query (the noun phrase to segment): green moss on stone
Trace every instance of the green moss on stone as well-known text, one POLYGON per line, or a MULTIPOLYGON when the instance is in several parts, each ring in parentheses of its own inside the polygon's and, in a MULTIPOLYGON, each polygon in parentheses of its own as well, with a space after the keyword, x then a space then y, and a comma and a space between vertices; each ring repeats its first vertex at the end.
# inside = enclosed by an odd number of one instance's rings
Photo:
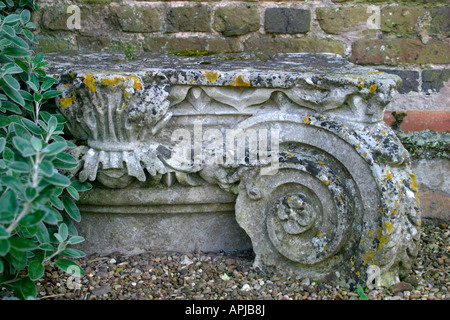
POLYGON ((412 8, 404 6, 389 6, 383 8, 381 12, 381 31, 402 35, 418 33, 415 27, 417 23, 420 16, 424 14, 424 8, 412 8))
POLYGON ((219 52, 214 51, 202 50, 183 50, 179 51, 171 51, 167 53, 172 54, 179 56, 187 56, 191 57, 202 56, 206 56, 215 55, 219 53, 219 52))
POLYGON ((360 7, 343 7, 338 9, 334 8, 322 7, 316 9, 316 13, 318 21, 321 27, 326 33, 331 34, 339 34, 339 33, 357 29, 358 25, 367 21, 370 15, 367 11, 367 8, 359 6, 360 7))
POLYGON ((49 52, 59 51, 70 50, 70 41, 69 39, 61 38, 37 37, 37 38, 39 42, 36 49, 37 51, 46 53, 49 52))
POLYGON ((237 7, 223 7, 217 8, 215 14, 214 27, 216 31, 227 37, 233 36, 237 36, 257 31, 260 27, 260 18, 258 9, 254 6, 241 6, 237 7))
POLYGON ((124 32, 147 33, 156 32, 160 30, 161 24, 158 11, 154 8, 143 7, 121 6, 116 7, 112 7, 111 10, 115 15, 119 22, 120 26, 124 32))
POLYGON ((282 38, 263 36, 258 35, 256 36, 252 36, 244 41, 244 52, 252 53, 258 58, 266 59, 271 57, 277 53, 291 53, 300 52, 319 53, 323 52, 332 53, 336 53, 340 55, 344 55, 344 48, 343 43, 337 40, 307 37, 299 38, 282 38))

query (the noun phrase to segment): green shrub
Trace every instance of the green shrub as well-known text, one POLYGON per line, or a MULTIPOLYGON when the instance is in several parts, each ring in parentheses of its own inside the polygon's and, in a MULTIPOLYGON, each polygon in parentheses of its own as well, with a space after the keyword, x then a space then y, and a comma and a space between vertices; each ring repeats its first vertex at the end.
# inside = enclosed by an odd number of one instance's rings
POLYGON ((407 114, 403 112, 398 113, 394 111, 392 114, 395 120, 391 125, 392 130, 393 129, 403 145, 408 151, 413 160, 420 159, 433 159, 437 158, 446 159, 450 159, 450 132, 439 132, 426 129, 421 131, 409 132, 403 132, 400 128, 400 126, 407 114))
POLYGON ((0 287, 5 298, 26 299, 36 298, 36 288, 35 281, 43 276, 46 265, 55 265, 68 273, 82 275, 84 271, 69 258, 83 257, 84 253, 68 246, 85 241, 78 234, 73 222, 81 219, 80 213, 74 201, 78 200, 80 191, 88 190, 91 186, 87 183, 82 184, 71 176, 70 171, 78 165, 78 161, 67 151, 76 146, 64 138, 64 117, 59 114, 53 114, 42 109, 46 102, 59 95, 59 91, 51 89, 58 81, 48 76, 42 68, 47 64, 42 53, 34 54, 31 45, 38 43, 32 32, 35 27, 30 20, 30 10, 37 10, 36 6, 32 0, 0 1, 0 287))
POLYGON ((422 131, 406 133, 402 131, 398 132, 397 134, 405 148, 408 150, 413 159, 433 159, 437 158, 446 159, 450 159, 450 132, 440 132, 428 130, 424 130, 422 131))

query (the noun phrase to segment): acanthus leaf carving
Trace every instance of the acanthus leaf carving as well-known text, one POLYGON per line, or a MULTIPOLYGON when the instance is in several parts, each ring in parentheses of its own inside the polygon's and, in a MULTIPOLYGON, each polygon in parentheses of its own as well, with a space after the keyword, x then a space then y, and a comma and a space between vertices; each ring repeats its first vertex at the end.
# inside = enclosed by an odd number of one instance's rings
MULTIPOLYGON (((104 74, 86 74, 80 75, 71 82, 59 84, 58 89, 62 91, 62 97, 56 100, 60 110, 69 122, 69 128, 73 135, 79 138, 86 138, 89 147, 84 153, 83 158, 84 166, 80 173, 80 181, 95 181, 99 170, 103 170, 100 180, 111 186, 116 185, 110 181, 125 179, 125 174, 142 182, 146 180, 145 168, 151 176, 167 173, 166 167, 158 157, 157 148, 159 144, 152 143, 152 138, 170 119, 172 115, 169 111, 169 86, 163 83, 145 87, 141 78, 136 75, 104 74)), ((118 183, 121 188, 125 183, 118 183)))

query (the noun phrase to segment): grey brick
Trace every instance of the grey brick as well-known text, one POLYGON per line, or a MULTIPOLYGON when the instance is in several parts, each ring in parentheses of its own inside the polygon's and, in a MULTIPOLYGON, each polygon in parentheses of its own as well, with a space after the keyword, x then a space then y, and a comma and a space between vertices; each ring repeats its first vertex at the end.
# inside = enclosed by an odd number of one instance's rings
POLYGON ((205 6, 196 6, 192 7, 174 7, 169 9, 167 13, 167 32, 206 32, 211 31, 211 13, 209 7, 205 6))
POLYGON ((391 74, 394 74, 399 76, 402 80, 402 85, 398 90, 399 93, 403 94, 408 93, 412 91, 417 92, 419 91, 419 71, 407 70, 385 69, 377 68, 377 70, 391 74))
POLYGON ((256 6, 241 6, 239 7, 220 7, 216 9, 215 13, 215 17, 214 26, 216 31, 220 32, 224 36, 237 36, 257 31, 260 26, 260 22, 259 13, 256 6))
POLYGON ((422 71, 422 89, 425 93, 430 91, 435 92, 439 92, 444 86, 444 82, 448 81, 450 77, 450 69, 444 69, 440 70, 426 70, 422 71))
POLYGON ((264 27, 266 32, 271 33, 307 33, 310 29, 311 13, 309 10, 293 8, 269 8, 265 10, 265 20, 264 27))
POLYGON ((446 35, 447 37, 450 32, 450 6, 448 6, 444 7, 434 8, 430 10, 430 15, 432 18, 430 25, 430 30, 433 35, 438 34, 446 35))

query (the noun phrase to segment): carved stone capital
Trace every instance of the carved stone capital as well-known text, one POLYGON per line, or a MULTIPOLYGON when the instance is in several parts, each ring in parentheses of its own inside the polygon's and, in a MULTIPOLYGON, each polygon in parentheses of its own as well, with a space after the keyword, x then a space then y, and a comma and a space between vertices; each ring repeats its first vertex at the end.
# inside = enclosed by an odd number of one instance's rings
POLYGON ((215 185, 236 195, 236 220, 251 239, 256 256, 255 265, 263 269, 321 278, 340 283, 364 283, 374 267, 379 268, 383 286, 394 283, 402 272, 408 271, 418 251, 420 212, 417 199, 417 184, 410 167, 409 155, 391 129, 382 121, 385 108, 392 98, 401 81, 399 77, 352 64, 335 54, 279 54, 267 62, 236 54, 189 58, 151 53, 136 53, 136 60, 128 61, 119 53, 74 53, 67 56, 50 54, 48 58, 54 67, 48 71, 60 80, 58 87, 63 93, 56 101, 58 108, 67 119, 69 128, 76 139, 85 140, 87 145, 76 150, 83 159, 79 174, 81 180, 97 181, 110 188, 152 189, 161 182, 169 187, 178 184, 187 186, 215 185))

